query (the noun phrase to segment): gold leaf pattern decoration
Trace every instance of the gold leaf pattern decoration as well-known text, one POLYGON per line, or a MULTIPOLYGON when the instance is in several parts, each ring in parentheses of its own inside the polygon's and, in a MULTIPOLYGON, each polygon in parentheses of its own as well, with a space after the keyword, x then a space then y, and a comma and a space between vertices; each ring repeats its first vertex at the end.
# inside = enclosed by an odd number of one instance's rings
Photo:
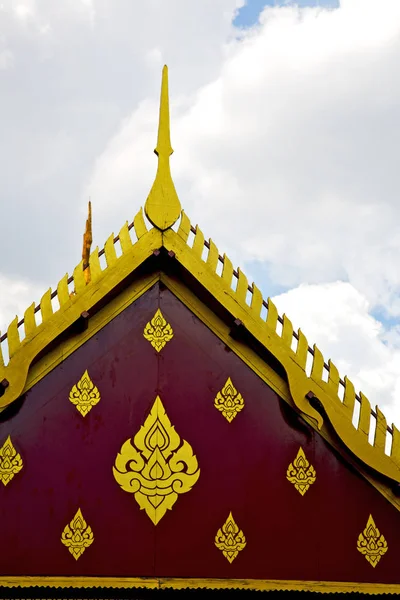
POLYGON ((146 324, 143 334, 145 339, 148 340, 156 351, 160 352, 173 337, 173 330, 170 324, 164 318, 160 309, 158 309, 151 321, 146 324))
POLYGON ((5 486, 13 479, 16 474, 20 472, 23 467, 23 463, 22 459, 20 455, 16 450, 11 440, 9 435, 0 450, 0 479, 5 486))
POLYGON ((314 482, 316 481, 316 472, 313 466, 308 461, 302 448, 300 447, 295 459, 288 467, 286 476, 289 481, 294 485, 296 490, 303 496, 314 482))
POLYGON ((198 480, 200 473, 197 459, 189 443, 181 439, 169 419, 159 396, 157 396, 149 415, 133 439, 129 439, 125 442, 116 458, 113 474, 117 482, 124 491, 134 494, 135 500, 156 526, 168 509, 172 509, 180 494, 188 492, 198 480))
POLYGON ((76 385, 74 385, 70 392, 69 397, 70 402, 75 405, 78 411, 85 417, 90 411, 100 400, 100 394, 98 388, 93 383, 89 375, 87 370, 86 370, 76 385))
POLYGON ((370 565, 375 568, 381 558, 388 550, 388 545, 386 539, 376 526, 372 515, 370 515, 367 522, 365 529, 359 534, 357 542, 357 548, 360 553, 363 554, 370 565))
POLYGON ((71 522, 65 526, 61 536, 61 541, 69 550, 69 551, 77 561, 84 552, 94 541, 94 535, 90 526, 86 522, 79 508, 71 522))
POLYGON ((220 550, 230 563, 237 557, 239 552, 245 548, 246 544, 246 539, 242 530, 239 529, 233 517, 231 511, 223 526, 218 531, 215 538, 215 545, 220 550))
POLYGON ((219 410, 230 424, 236 416, 244 407, 244 399, 234 386, 230 377, 229 377, 221 391, 218 392, 214 401, 214 406, 219 410))

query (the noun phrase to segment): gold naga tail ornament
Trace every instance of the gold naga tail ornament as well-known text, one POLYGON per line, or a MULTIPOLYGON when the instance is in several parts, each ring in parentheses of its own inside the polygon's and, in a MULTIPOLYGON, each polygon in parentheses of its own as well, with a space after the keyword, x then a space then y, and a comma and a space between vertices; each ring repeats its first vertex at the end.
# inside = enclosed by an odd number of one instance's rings
POLYGON ((200 472, 197 459, 189 443, 181 439, 169 419, 159 396, 157 396, 150 413, 133 440, 129 439, 124 443, 116 459, 113 473, 116 480, 123 490, 134 494, 135 500, 156 526, 168 509, 172 509, 180 494, 190 491, 199 478, 200 472))
POLYGON ((180 215, 181 211, 181 205, 171 176, 169 158, 173 152, 170 139, 170 125, 169 106, 168 83, 168 68, 164 65, 162 73, 162 79, 160 103, 159 124, 157 145, 154 151, 158 158, 158 166, 156 176, 152 187, 145 203, 145 213, 150 222, 159 230, 164 231, 168 229, 176 222, 180 215))
POLYGON ((82 261, 83 270, 86 283, 89 283, 91 280, 90 261, 91 247, 93 239, 92 232, 92 211, 91 202, 89 199, 88 208, 88 217, 86 221, 86 225, 85 232, 83 238, 82 261))

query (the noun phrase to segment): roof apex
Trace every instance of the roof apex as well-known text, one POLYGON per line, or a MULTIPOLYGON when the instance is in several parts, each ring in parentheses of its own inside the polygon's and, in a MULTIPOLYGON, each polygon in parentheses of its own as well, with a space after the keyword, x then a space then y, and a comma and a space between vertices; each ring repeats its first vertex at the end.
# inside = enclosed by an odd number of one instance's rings
MULTIPOLYGON (((88 315, 149 258, 163 247, 206 289, 215 297, 216 301, 280 362, 286 372, 293 401, 299 411, 321 429, 326 415, 342 442, 350 451, 368 466, 400 484, 400 432, 394 427, 388 428, 384 415, 378 408, 374 412, 364 394, 356 395, 353 384, 347 378, 341 379, 335 366, 331 361, 325 362, 322 354, 316 346, 311 349, 302 331, 295 332, 287 316, 280 317, 272 300, 264 301, 258 288, 253 283, 250 287, 242 270, 235 271, 228 257, 221 257, 212 240, 206 241, 199 227, 193 227, 180 205, 170 173, 169 158, 172 152, 169 135, 169 116, 167 67, 164 67, 161 94, 159 131, 157 144, 158 166, 156 177, 145 206, 145 211, 153 227, 148 231, 141 208, 131 225, 125 223, 118 236, 110 235, 102 250, 94 249, 89 258, 90 278, 85 276, 84 260, 77 265, 71 277, 67 274, 58 282, 57 291, 47 290, 38 306, 32 305, 28 307, 21 322, 17 317, 10 324, 6 335, 0 337, 0 412, 23 393, 32 362, 49 348, 59 336, 88 315), (360 403, 360 414, 355 427, 353 423, 355 402, 360 403), (177 232, 171 228, 180 215, 181 219, 177 232), (10 357, 7 365, 3 360, 3 348, 10 357), (115 248, 118 241, 123 254, 118 257, 115 248), (100 257, 104 254, 107 267, 101 268, 100 257), (374 441, 369 443, 369 436, 375 425, 374 441), (218 262, 223 264, 221 276, 217 271, 218 262), (305 369, 308 362, 312 363, 311 374, 305 369), (391 447, 390 455, 385 452, 388 440, 391 447), (265 319, 260 312, 264 307, 268 311, 265 319), (40 324, 34 317, 40 312, 40 324), (132 239, 131 232, 136 234, 136 240, 132 239)), ((395 504, 400 510, 400 500, 395 504)))
POLYGON ((173 152, 170 139, 170 124, 169 105, 168 82, 168 67, 165 65, 162 72, 162 79, 160 101, 159 123, 157 145, 154 151, 158 158, 158 166, 156 176, 152 187, 148 196, 144 207, 146 216, 153 225, 160 230, 164 231, 172 227, 179 217, 181 210, 181 205, 175 189, 170 170, 169 158, 173 152))

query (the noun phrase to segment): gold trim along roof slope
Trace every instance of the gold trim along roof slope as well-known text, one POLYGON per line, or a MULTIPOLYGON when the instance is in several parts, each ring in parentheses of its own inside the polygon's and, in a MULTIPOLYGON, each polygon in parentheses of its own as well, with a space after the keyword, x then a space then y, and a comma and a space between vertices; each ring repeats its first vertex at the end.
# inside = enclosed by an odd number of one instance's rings
POLYGON ((377 406, 374 412, 365 394, 356 395, 354 386, 348 378, 341 379, 333 361, 325 362, 322 353, 315 345, 311 349, 301 329, 295 332, 287 315, 280 317, 272 300, 264 300, 260 291, 254 283, 249 286, 246 276, 240 269, 235 271, 227 255, 221 257, 213 240, 206 241, 200 228, 192 226, 187 215, 183 212, 171 177, 169 160, 172 150, 170 141, 167 67, 163 68, 158 139, 155 151, 158 156, 158 168, 154 183, 145 205, 145 213, 153 227, 148 230, 141 209, 131 225, 125 224, 117 237, 112 234, 106 242, 103 250, 95 249, 89 257, 90 278, 85 277, 83 260, 78 264, 70 278, 66 274, 59 282, 56 291, 47 290, 38 306, 32 305, 28 307, 21 322, 17 317, 9 325, 7 333, 0 338, 0 411, 9 405, 23 393, 31 364, 40 355, 61 335, 85 316, 156 251, 165 248, 235 319, 274 356, 285 369, 292 398, 298 410, 311 419, 320 430, 326 416, 342 441, 352 453, 372 469, 396 482, 400 482, 400 435, 396 426, 388 427, 385 417, 377 406), (357 426, 352 425, 357 401, 360 405, 357 426), (106 268, 101 268, 100 257, 105 254, 106 268), (118 258, 115 246, 120 243, 122 254, 118 258), (180 217, 180 222, 176 231, 171 228, 180 217), (222 263, 221 276, 217 272, 218 263, 222 263), (7 365, 2 357, 7 354, 9 358, 7 365), (368 439, 374 430, 372 444, 368 439), (307 373, 309 363, 312 371, 307 373), (38 323, 35 316, 39 313, 38 323))

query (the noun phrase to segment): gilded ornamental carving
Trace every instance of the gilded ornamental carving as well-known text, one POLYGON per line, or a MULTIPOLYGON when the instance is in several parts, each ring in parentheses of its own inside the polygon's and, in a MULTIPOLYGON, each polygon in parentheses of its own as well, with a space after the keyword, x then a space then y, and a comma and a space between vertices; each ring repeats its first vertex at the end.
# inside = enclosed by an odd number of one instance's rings
POLYGON ((156 351, 160 352, 173 337, 173 330, 170 324, 165 319, 160 309, 158 309, 152 319, 146 325, 144 329, 143 335, 146 340, 148 340, 156 351))
POLYGON ((156 525, 165 514, 168 509, 172 509, 180 494, 190 491, 199 478, 200 471, 196 457, 190 444, 179 436, 167 415, 161 399, 157 396, 149 415, 133 439, 129 439, 125 442, 116 458, 113 473, 116 480, 123 490, 133 494, 140 507, 156 525))
POLYGON ((73 387, 70 392, 69 397, 70 402, 75 405, 78 411, 85 417, 90 411, 100 400, 100 393, 97 387, 95 386, 90 377, 86 369, 79 381, 73 387))
POLYGON ((231 512, 230 512, 225 522, 218 531, 215 537, 215 545, 223 554, 223 555, 231 564, 238 555, 238 553, 244 549, 246 545, 246 539, 242 530, 240 530, 233 517, 231 512))
POLYGON ((0 450, 0 480, 3 484, 5 486, 13 479, 15 475, 19 473, 23 467, 23 461, 20 455, 16 450, 11 440, 9 435, 0 450))
POLYGON ((215 398, 214 403, 215 408, 220 411, 230 424, 237 415, 244 407, 244 400, 242 396, 234 386, 230 377, 229 377, 221 391, 218 392, 215 398))
POLYGON ((61 536, 61 542, 66 546, 76 561, 81 557, 84 552, 94 541, 94 535, 92 530, 83 517, 80 507, 69 524, 66 525, 61 536))
POLYGON ((316 481, 316 472, 313 466, 308 461, 302 448, 300 447, 296 457, 293 462, 289 464, 286 475, 288 481, 292 483, 297 491, 303 496, 314 482, 316 481))
POLYGON ((367 522, 365 529, 359 534, 357 542, 357 550, 362 554, 363 554, 371 566, 375 568, 381 558, 388 551, 388 545, 386 539, 376 526, 372 515, 370 515, 367 522))

